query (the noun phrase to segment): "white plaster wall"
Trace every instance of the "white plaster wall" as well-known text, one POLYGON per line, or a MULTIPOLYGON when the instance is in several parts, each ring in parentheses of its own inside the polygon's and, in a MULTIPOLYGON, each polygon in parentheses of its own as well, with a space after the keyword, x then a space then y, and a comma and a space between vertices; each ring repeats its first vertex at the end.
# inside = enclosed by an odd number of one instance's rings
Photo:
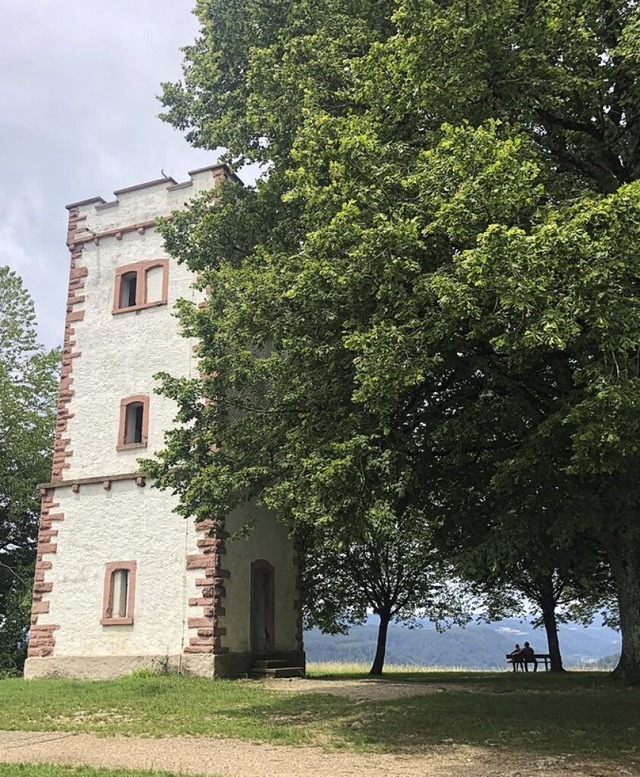
POLYGON ((84 320, 75 324, 76 349, 82 354, 74 361, 72 374, 74 395, 70 405, 71 417, 67 433, 73 453, 64 477, 70 479, 99 475, 121 474, 136 471, 138 458, 152 454, 163 446, 163 432, 172 426, 177 408, 172 401, 153 393, 157 383, 153 378, 154 373, 165 371, 177 376, 197 375, 197 366, 193 351, 194 341, 181 337, 173 308, 178 298, 195 299, 197 294, 192 288, 192 273, 172 259, 169 263, 168 304, 134 311, 112 314, 116 269, 122 265, 164 257, 161 238, 154 228, 141 235, 136 232, 125 233, 121 240, 106 238, 97 246, 92 243, 86 245, 82 260, 89 272, 85 280, 84 320), (148 447, 117 451, 121 399, 136 394, 148 394, 150 398, 148 447))
MULTIPOLYGON (((84 311, 84 320, 75 324, 76 350, 82 354, 73 364, 73 398, 69 408, 73 416, 69 421, 67 433, 73 454, 63 478, 68 479, 132 472, 137 469, 137 459, 152 454, 164 445, 163 432, 172 426, 176 408, 170 400, 153 394, 156 383, 152 376, 159 371, 168 371, 177 377, 198 374, 193 349, 195 342, 182 337, 173 310, 176 300, 202 298, 192 288, 193 274, 170 258, 168 273, 168 304, 114 315, 112 311, 117 268, 131 263, 166 257, 161 237, 153 226, 141 235, 136 231, 122 233, 120 241, 114 237, 103 237, 96 246, 93 241, 86 242, 80 265, 88 269, 84 290, 85 302, 73 309, 84 311), (146 449, 116 450, 121 399, 136 394, 150 395, 148 444, 146 449)), ((124 226, 166 215, 185 205, 189 199, 216 184, 213 173, 209 170, 193 175, 189 183, 176 188, 164 183, 122 194, 114 204, 104 209, 90 204, 79 209, 86 217, 85 227, 96 233, 118 226, 124 226)))
MULTIPOLYGON (((66 518, 57 524, 57 553, 43 556, 53 564, 45 579, 52 584, 49 613, 39 615, 38 625, 57 624, 55 658, 75 656, 140 656, 179 655, 192 634, 186 627, 186 618, 196 615, 187 600, 198 593, 194 583, 201 570, 186 570, 186 555, 198 553, 194 526, 172 512, 176 500, 169 493, 138 486, 132 481, 113 481, 111 490, 104 490, 101 483, 82 486, 77 494, 67 487, 56 489, 55 498, 66 518), (137 561, 134 626, 101 626, 105 564, 115 561, 137 561)), ((80 265, 88 268, 84 290, 85 302, 73 309, 84 310, 84 320, 75 323, 75 348, 81 355, 73 361, 73 394, 67 431, 72 452, 64 480, 136 472, 138 457, 149 456, 162 447, 164 430, 172 426, 176 408, 173 402, 153 394, 153 374, 160 371, 186 376, 198 373, 192 342, 182 337, 172 309, 178 298, 195 299, 192 274, 171 259, 168 266, 168 304, 132 312, 112 314, 116 269, 125 264, 166 257, 160 236, 153 226, 140 235, 137 231, 86 243, 80 265), (148 447, 117 451, 121 399, 134 394, 150 395, 148 447)), ((100 210, 91 204, 80 208, 88 228, 96 232, 168 215, 202 190, 215 184, 212 172, 194 175, 189 185, 171 189, 162 184, 122 194, 116 204, 100 210)))
POLYGON ((47 572, 47 580, 53 582, 49 613, 39 616, 39 625, 56 624, 61 627, 55 633, 55 657, 72 656, 179 655, 189 638, 185 621, 195 613, 187 605, 188 596, 192 596, 199 571, 185 570, 185 554, 196 552, 196 534, 193 524, 171 512, 175 500, 168 494, 151 488, 136 486, 134 481, 113 482, 111 490, 104 490, 100 484, 83 485, 76 494, 69 488, 57 489, 56 496, 65 520, 56 523, 57 554, 45 554, 44 559, 53 561, 52 569, 47 572), (134 624, 130 626, 104 626, 99 623, 102 614, 105 565, 113 561, 137 561, 134 624))
MULTIPOLYGON (((274 651, 296 650, 296 613, 293 606, 296 596, 295 586, 297 570, 293 563, 294 554, 293 541, 289 538, 287 527, 276 520, 275 515, 264 509, 253 509, 252 514, 256 520, 255 527, 246 539, 228 540, 226 544, 227 552, 222 564, 230 571, 230 577, 226 584, 225 615, 220 618, 219 625, 228 629, 222 643, 233 652, 249 652, 251 648, 250 610, 251 592, 251 562, 261 559, 267 560, 274 568, 275 598, 274 628, 275 634, 274 651)), ((243 508, 232 513, 227 520, 226 530, 233 532, 241 527, 250 508, 243 508)))
MULTIPOLYGON (((77 494, 67 487, 57 489, 55 498, 65 519, 57 524, 57 553, 43 557, 54 564, 45 579, 53 583, 48 614, 39 615, 38 625, 59 624, 56 634, 55 659, 82 656, 178 656, 197 632, 186 628, 187 619, 201 616, 202 607, 188 607, 188 598, 202 596, 195 584, 203 570, 186 570, 186 555, 198 553, 195 528, 172 512, 175 502, 169 493, 136 486, 132 481, 114 481, 109 492, 100 483, 82 486, 77 494), (115 561, 137 561, 137 578, 134 626, 101 626, 105 564, 115 561)), ((156 384, 152 377, 158 370, 185 376, 198 374, 192 342, 182 337, 172 309, 178 298, 196 299, 191 273, 170 259, 168 305, 112 315, 116 269, 124 264, 165 257, 161 238, 153 227, 140 234, 136 231, 86 244, 80 265, 88 268, 84 292, 84 320, 75 324, 76 350, 82 353, 73 363, 73 390, 67 434, 72 452, 64 480, 136 472, 138 459, 162 448, 164 430, 172 427, 176 409, 174 403, 153 393, 156 384), (135 393, 150 395, 148 447, 117 452, 120 400, 135 393)), ((296 569, 293 564, 293 544, 285 527, 266 511, 257 511, 257 525, 246 540, 229 541, 222 565, 231 572, 226 584, 225 614, 218 623, 228 631, 222 643, 235 653, 250 651, 250 562, 264 558, 275 567, 275 650, 296 650, 296 614, 294 609, 296 569)), ((192 176, 192 185, 172 188, 162 184, 119 195, 118 204, 96 209, 95 204, 80 207, 88 228, 96 232, 149 220, 181 207, 187 199, 216 183, 210 171, 192 176)), ((228 528, 232 531, 242 523, 246 508, 229 517, 228 528)))

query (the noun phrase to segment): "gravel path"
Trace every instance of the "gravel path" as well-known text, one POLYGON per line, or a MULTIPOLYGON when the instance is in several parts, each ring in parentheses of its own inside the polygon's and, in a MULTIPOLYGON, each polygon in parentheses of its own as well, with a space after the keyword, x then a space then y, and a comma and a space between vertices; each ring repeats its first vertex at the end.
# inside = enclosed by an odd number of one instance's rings
POLYGON ((468 770, 444 771, 422 758, 387 755, 366 755, 338 753, 327 753, 318 748, 281 746, 248 743, 238 740, 179 737, 162 739, 145 739, 130 737, 118 737, 99 739, 91 735, 63 735, 56 733, 4 732, 0 735, 0 760, 12 762, 24 761, 166 770, 186 774, 218 774, 238 777, 308 777, 312 775, 364 777, 368 775, 402 777, 419 774, 444 776, 469 774, 468 770))
MULTIPOLYGON (((513 760, 511 755, 477 747, 442 746, 420 755, 362 754, 347 752, 327 752, 315 747, 275 746, 228 739, 180 737, 159 739, 128 737, 99 738, 93 735, 46 732, 0 731, 0 762, 72 764, 118 768, 162 770, 188 775, 222 775, 232 777, 383 777, 612 777, 611 768, 577 764, 563 758, 513 760)), ((633 775, 629 770, 616 771, 615 775, 633 775)))

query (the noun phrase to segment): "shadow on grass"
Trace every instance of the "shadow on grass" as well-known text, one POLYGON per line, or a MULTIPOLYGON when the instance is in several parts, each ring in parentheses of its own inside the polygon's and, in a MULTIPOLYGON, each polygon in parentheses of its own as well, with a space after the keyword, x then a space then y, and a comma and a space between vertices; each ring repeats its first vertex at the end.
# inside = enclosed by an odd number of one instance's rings
POLYGON ((308 673, 308 677, 319 682, 326 680, 367 680, 372 682, 405 683, 415 682, 435 685, 469 683, 475 685, 487 685, 493 687, 501 687, 526 686, 529 682, 533 688, 543 684, 545 688, 555 688, 561 691, 569 686, 604 688, 610 685, 609 674, 604 672, 566 672, 562 673, 548 672, 544 670, 514 673, 513 671, 431 671, 391 670, 384 673, 382 677, 373 677, 366 672, 335 672, 313 669, 308 673))
MULTIPOLYGON (((0 682, 0 729, 85 731, 107 736, 118 734, 157 736, 181 735, 235 737, 247 740, 297 745, 314 744, 326 747, 371 751, 411 753, 443 745, 475 745, 500 748, 521 754, 542 755, 571 754, 577 758, 602 759, 624 765, 638 765, 640 691, 617 688, 598 672, 569 674, 457 673, 391 675, 391 683, 421 681, 428 693, 396 699, 358 700, 329 694, 331 681, 318 680, 313 692, 289 692, 286 682, 279 691, 250 681, 226 682, 177 677, 129 678, 108 682, 46 681, 21 682, 13 680, 0 682)), ((373 688, 384 686, 386 682, 374 681, 373 688)))
POLYGON ((295 728, 303 720, 318 723, 329 736, 330 746, 389 752, 410 753, 442 745, 471 745, 501 748, 532 755, 572 755, 578 758, 603 759, 627 765, 640 763, 640 721, 638 717, 640 691, 620 689, 603 680, 603 676, 541 674, 514 678, 507 674, 462 677, 456 672, 454 676, 440 675, 424 685, 432 686, 428 694, 389 700, 355 702, 339 697, 326 698, 321 705, 322 681, 318 682, 318 693, 287 695, 280 705, 270 707, 269 714, 282 725, 295 728))

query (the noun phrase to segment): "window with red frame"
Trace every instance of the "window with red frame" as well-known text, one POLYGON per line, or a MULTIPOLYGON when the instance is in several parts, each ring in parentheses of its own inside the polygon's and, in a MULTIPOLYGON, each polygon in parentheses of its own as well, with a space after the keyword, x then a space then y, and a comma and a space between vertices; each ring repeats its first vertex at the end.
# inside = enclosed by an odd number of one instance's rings
POLYGON ((114 294, 113 314, 128 312, 167 304, 168 290, 168 260, 163 259, 140 262, 123 266, 117 269, 114 294))
POLYGON ((147 447, 149 416, 149 395, 135 395, 121 400, 120 407, 120 418, 117 449, 121 450, 131 448, 147 447))
POLYGON ((119 561, 107 563, 105 571, 102 616, 100 621, 102 625, 132 625, 134 621, 135 587, 137 566, 136 561, 119 561))

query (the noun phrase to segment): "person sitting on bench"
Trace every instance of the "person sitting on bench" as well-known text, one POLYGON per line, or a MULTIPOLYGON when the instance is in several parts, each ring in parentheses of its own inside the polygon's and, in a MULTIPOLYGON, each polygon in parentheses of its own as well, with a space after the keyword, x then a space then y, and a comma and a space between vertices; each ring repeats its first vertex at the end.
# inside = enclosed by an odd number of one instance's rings
POLYGON ((533 672, 537 672, 537 661, 535 657, 535 653, 534 649, 530 646, 529 642, 525 642, 520 654, 521 660, 524 667, 524 671, 528 672, 528 664, 532 663, 534 666, 533 672))
POLYGON ((514 673, 518 671, 518 670, 522 671, 523 667, 522 650, 517 642, 513 651, 506 656, 511 659, 512 664, 514 673))

